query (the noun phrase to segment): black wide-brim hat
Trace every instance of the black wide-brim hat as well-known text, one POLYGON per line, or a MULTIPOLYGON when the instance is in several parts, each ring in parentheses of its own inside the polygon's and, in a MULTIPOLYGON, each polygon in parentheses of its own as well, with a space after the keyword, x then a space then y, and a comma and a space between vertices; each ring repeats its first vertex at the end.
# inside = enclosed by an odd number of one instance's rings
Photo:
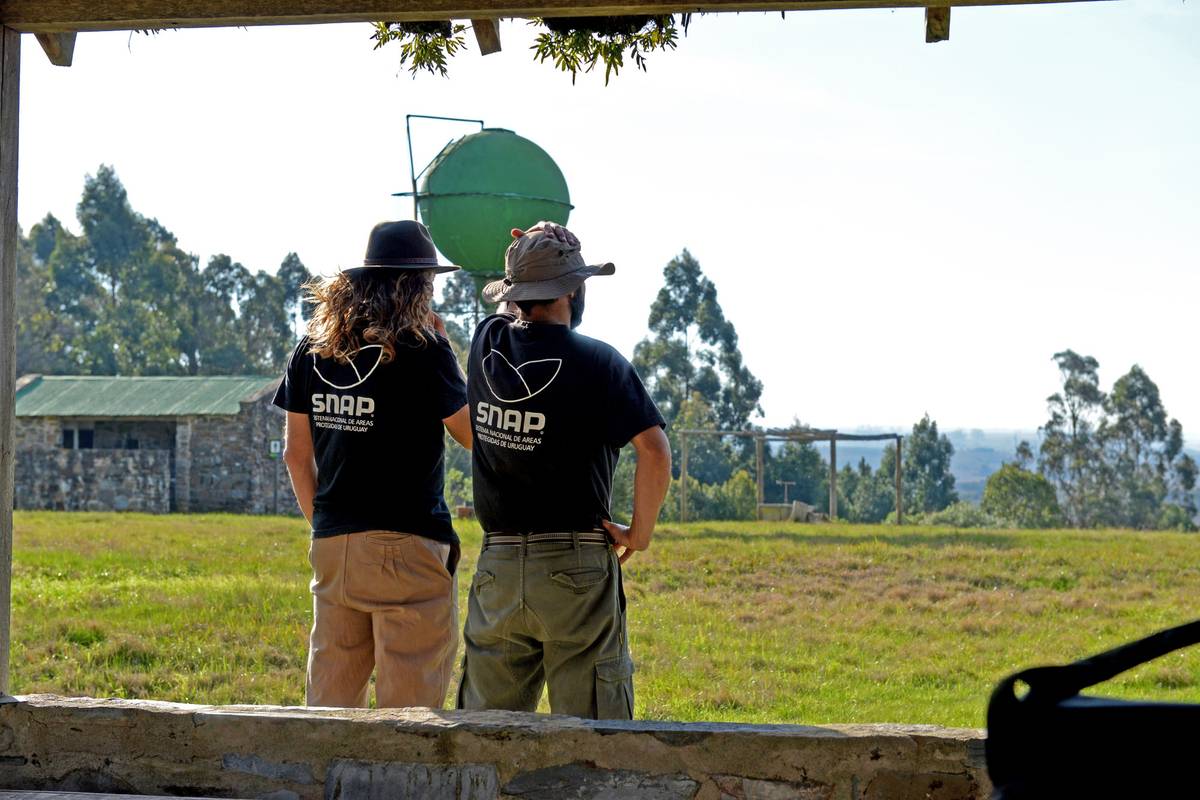
POLYGON ((342 269, 345 274, 359 274, 375 269, 431 270, 437 273, 455 272, 460 267, 440 265, 437 260, 436 249, 428 230, 422 223, 411 220, 381 222, 374 227, 370 234, 363 266, 342 269))

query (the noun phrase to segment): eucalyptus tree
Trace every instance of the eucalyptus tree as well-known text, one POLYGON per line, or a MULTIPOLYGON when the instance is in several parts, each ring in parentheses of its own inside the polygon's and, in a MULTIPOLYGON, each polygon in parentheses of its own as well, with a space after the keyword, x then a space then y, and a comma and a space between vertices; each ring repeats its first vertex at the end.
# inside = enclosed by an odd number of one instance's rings
POLYGON ((295 340, 303 284, 312 276, 294 253, 287 255, 276 274, 254 273, 225 255, 214 256, 202 271, 195 256, 181 249, 175 237, 161 222, 133 210, 124 187, 112 167, 103 165, 85 181, 77 212, 81 233, 75 235, 50 214, 31 229, 28 239, 22 237, 18 249, 18 368, 23 372, 130 375, 273 373, 281 369, 295 340))
POLYGON ((1055 486, 1062 501, 1063 511, 1069 524, 1078 527, 1092 527, 1111 514, 1111 508, 1104 507, 1111 502, 1111 495, 1105 490, 1110 480, 1099 431, 1104 419, 1106 395, 1099 385, 1098 362, 1094 357, 1081 355, 1069 349, 1054 354, 1053 358, 1059 369, 1063 388, 1047 398, 1049 419, 1040 429, 1039 469, 1055 486))
POLYGON ((725 316, 719 303, 715 284, 704 275, 698 261, 686 249, 664 267, 664 283, 650 309, 649 322, 650 335, 635 347, 633 363, 668 422, 673 422, 688 399, 697 392, 713 410, 717 425, 726 429, 745 429, 752 415, 762 413, 759 403, 763 385, 744 364, 735 327, 725 316))
POLYGON ((1100 389, 1097 359, 1066 350, 1054 355, 1062 380, 1062 390, 1048 397, 1050 418, 1043 427, 1038 466, 1041 473, 1055 485, 1068 524, 1079 527, 1114 526, 1138 528, 1175 527, 1193 528, 1196 509, 1195 491, 1198 468, 1193 458, 1184 452, 1183 425, 1167 413, 1158 387, 1142 367, 1135 365, 1106 392, 1100 389))
POLYGON ((1195 516, 1195 506, 1192 494, 1195 484, 1195 463, 1183 450, 1183 429, 1178 420, 1168 417, 1157 385, 1141 367, 1135 364, 1126 374, 1117 380, 1107 398, 1106 407, 1109 416, 1101 426, 1099 437, 1103 444, 1115 500, 1111 505, 1117 514, 1109 522, 1136 528, 1153 528, 1158 526, 1168 500, 1175 499, 1195 516))
POLYGON ((926 413, 923 418, 914 424, 910 436, 905 440, 903 473, 905 511, 918 514, 939 511, 958 501, 954 475, 950 472, 954 448, 946 435, 939 435, 937 423, 926 413))

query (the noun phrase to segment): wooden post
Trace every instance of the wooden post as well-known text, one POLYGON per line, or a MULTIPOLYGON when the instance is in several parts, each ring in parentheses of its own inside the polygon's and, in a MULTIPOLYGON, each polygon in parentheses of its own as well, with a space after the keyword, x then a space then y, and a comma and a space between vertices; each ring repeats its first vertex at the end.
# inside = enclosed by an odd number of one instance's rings
POLYGON ((9 694, 10 640, 14 473, 15 351, 15 304, 17 221, 17 188, 20 49, 20 34, 8 28, 0 28, 0 697, 9 694))
POLYGON ((688 506, 687 502, 688 482, 688 455, 689 451, 688 444, 688 435, 680 432, 681 454, 680 487, 680 522, 687 522, 688 506))
POLYGON ((830 473, 829 502, 830 520, 837 520, 837 468, 836 445, 836 435, 830 439, 830 473))
POLYGON ((926 43, 934 43, 949 40, 950 16, 952 10, 948 7, 927 7, 925 11, 926 29, 926 43))
POLYGON ((471 22, 481 54, 486 55, 501 51, 499 28, 499 19, 472 19, 471 22))
POLYGON ((58 66, 67 67, 71 66, 76 39, 76 32, 68 33, 39 33, 35 35, 52 64, 58 66))
POLYGON ((762 505, 764 501, 764 446, 763 437, 760 435, 755 437, 756 463, 756 495, 757 499, 756 506, 756 519, 761 521, 762 517, 762 505))
POLYGON ((895 502, 897 525, 903 524, 902 496, 902 437, 896 436, 896 443, 895 484, 895 502))

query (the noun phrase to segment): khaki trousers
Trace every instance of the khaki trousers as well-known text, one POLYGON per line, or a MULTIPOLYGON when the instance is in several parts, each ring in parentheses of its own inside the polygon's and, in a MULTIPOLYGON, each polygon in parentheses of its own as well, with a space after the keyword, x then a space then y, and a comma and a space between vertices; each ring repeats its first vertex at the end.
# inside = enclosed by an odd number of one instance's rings
POLYGON ((456 582, 452 573, 457 561, 457 548, 413 534, 385 531, 366 531, 312 540, 310 551, 314 612, 307 671, 307 706, 367 707, 370 675, 375 668, 377 707, 441 707, 445 700, 458 641, 456 582))

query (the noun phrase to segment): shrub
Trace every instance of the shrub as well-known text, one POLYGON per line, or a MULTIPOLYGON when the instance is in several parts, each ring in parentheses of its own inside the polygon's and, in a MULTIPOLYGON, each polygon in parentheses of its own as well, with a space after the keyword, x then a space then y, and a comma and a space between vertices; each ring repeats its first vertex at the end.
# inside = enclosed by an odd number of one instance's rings
MULTIPOLYGON (((756 518, 757 500, 757 487, 747 470, 738 470, 726 482, 718 484, 707 484, 688 478, 688 521, 705 520, 748 520, 756 518)), ((680 480, 676 479, 671 482, 661 517, 664 521, 679 521, 680 480)))
POLYGON ((974 504, 964 501, 959 501, 942 510, 925 515, 924 524, 964 528, 975 528, 1000 527, 999 521, 974 504))
POLYGON ((1063 526, 1064 520, 1053 485, 1041 474, 1029 471, 1010 463, 1003 466, 989 477, 986 483, 981 505, 983 511, 1005 524, 1021 528, 1050 528, 1063 526))
POLYGON ((1162 530, 1174 530, 1186 532, 1197 532, 1197 527, 1188 510, 1177 504, 1165 504, 1160 514, 1157 527, 1162 530))

